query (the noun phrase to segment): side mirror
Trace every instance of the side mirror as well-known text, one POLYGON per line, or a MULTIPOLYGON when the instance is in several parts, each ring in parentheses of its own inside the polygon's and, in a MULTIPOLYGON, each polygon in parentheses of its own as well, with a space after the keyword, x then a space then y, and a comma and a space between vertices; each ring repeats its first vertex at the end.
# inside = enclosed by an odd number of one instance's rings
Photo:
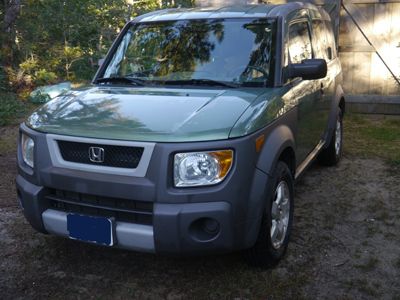
POLYGON ((102 58, 98 60, 98 66, 101 67, 105 60, 105 58, 102 58))
POLYGON ((294 64, 289 65, 289 77, 291 78, 300 77, 305 80, 310 80, 324 78, 327 73, 327 62, 323 59, 307 59, 302 61, 302 63, 294 64))

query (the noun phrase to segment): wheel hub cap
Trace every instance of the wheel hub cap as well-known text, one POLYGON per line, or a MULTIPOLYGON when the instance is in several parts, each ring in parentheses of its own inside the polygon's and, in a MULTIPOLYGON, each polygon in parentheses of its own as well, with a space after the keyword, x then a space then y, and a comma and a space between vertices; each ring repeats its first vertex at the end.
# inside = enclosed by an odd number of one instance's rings
POLYGON ((341 124, 339 120, 338 120, 336 125, 335 138, 335 150, 337 157, 340 153, 341 147, 341 124))
POLYGON ((285 239, 288 227, 289 220, 290 214, 290 194, 288 185, 285 181, 281 181, 277 186, 275 193, 274 199, 272 203, 271 212, 271 229, 270 231, 272 244, 275 249, 277 249, 281 247, 285 239))

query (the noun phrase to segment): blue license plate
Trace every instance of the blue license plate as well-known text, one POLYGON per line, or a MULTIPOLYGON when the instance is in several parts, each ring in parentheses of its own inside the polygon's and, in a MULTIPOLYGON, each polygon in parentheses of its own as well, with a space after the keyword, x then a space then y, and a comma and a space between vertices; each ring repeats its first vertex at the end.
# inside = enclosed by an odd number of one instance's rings
POLYGON ((114 243, 114 238, 113 221, 110 219, 102 217, 95 217, 76 214, 67 214, 67 227, 69 234, 70 238, 105 245, 112 246, 114 243))

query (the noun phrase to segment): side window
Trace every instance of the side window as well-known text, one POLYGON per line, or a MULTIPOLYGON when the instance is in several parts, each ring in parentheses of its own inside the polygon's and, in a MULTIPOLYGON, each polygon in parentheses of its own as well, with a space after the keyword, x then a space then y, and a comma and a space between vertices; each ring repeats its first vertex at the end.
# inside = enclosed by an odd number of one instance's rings
POLYGON ((289 28, 289 58, 291 63, 301 63, 302 60, 307 59, 312 59, 312 49, 311 42, 310 33, 307 22, 298 22, 290 25, 289 28))
POLYGON ((313 20, 312 24, 313 28, 313 45, 316 57, 317 58, 324 58, 328 62, 336 57, 336 51, 334 38, 331 26, 328 21, 325 22, 321 20, 313 20))
POLYGON ((327 34, 325 27, 325 26, 322 20, 314 20, 312 21, 313 33, 313 45, 315 56, 315 58, 321 58, 327 60, 325 61, 329 61, 330 59, 328 51, 329 43, 328 45, 327 34))
POLYGON ((337 55, 336 50, 336 45, 333 31, 331 22, 329 21, 325 21, 325 25, 327 38, 327 44, 331 49, 331 53, 332 53, 331 57, 332 59, 336 58, 337 55))

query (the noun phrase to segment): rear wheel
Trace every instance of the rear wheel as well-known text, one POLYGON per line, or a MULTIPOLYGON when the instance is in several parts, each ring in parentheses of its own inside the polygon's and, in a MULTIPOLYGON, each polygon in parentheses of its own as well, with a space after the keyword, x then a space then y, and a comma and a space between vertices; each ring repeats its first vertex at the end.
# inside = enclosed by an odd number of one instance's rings
POLYGON ((288 245, 293 219, 293 177, 287 165, 283 162, 279 161, 272 177, 273 187, 272 193, 268 196, 265 208, 263 214, 259 232, 255 245, 246 251, 246 260, 250 265, 264 268, 276 265, 284 255, 288 245))
POLYGON ((335 127, 333 134, 328 147, 323 150, 319 155, 319 162, 324 165, 331 166, 336 165, 340 161, 342 153, 343 139, 343 131, 342 112, 340 108, 338 110, 335 127))

